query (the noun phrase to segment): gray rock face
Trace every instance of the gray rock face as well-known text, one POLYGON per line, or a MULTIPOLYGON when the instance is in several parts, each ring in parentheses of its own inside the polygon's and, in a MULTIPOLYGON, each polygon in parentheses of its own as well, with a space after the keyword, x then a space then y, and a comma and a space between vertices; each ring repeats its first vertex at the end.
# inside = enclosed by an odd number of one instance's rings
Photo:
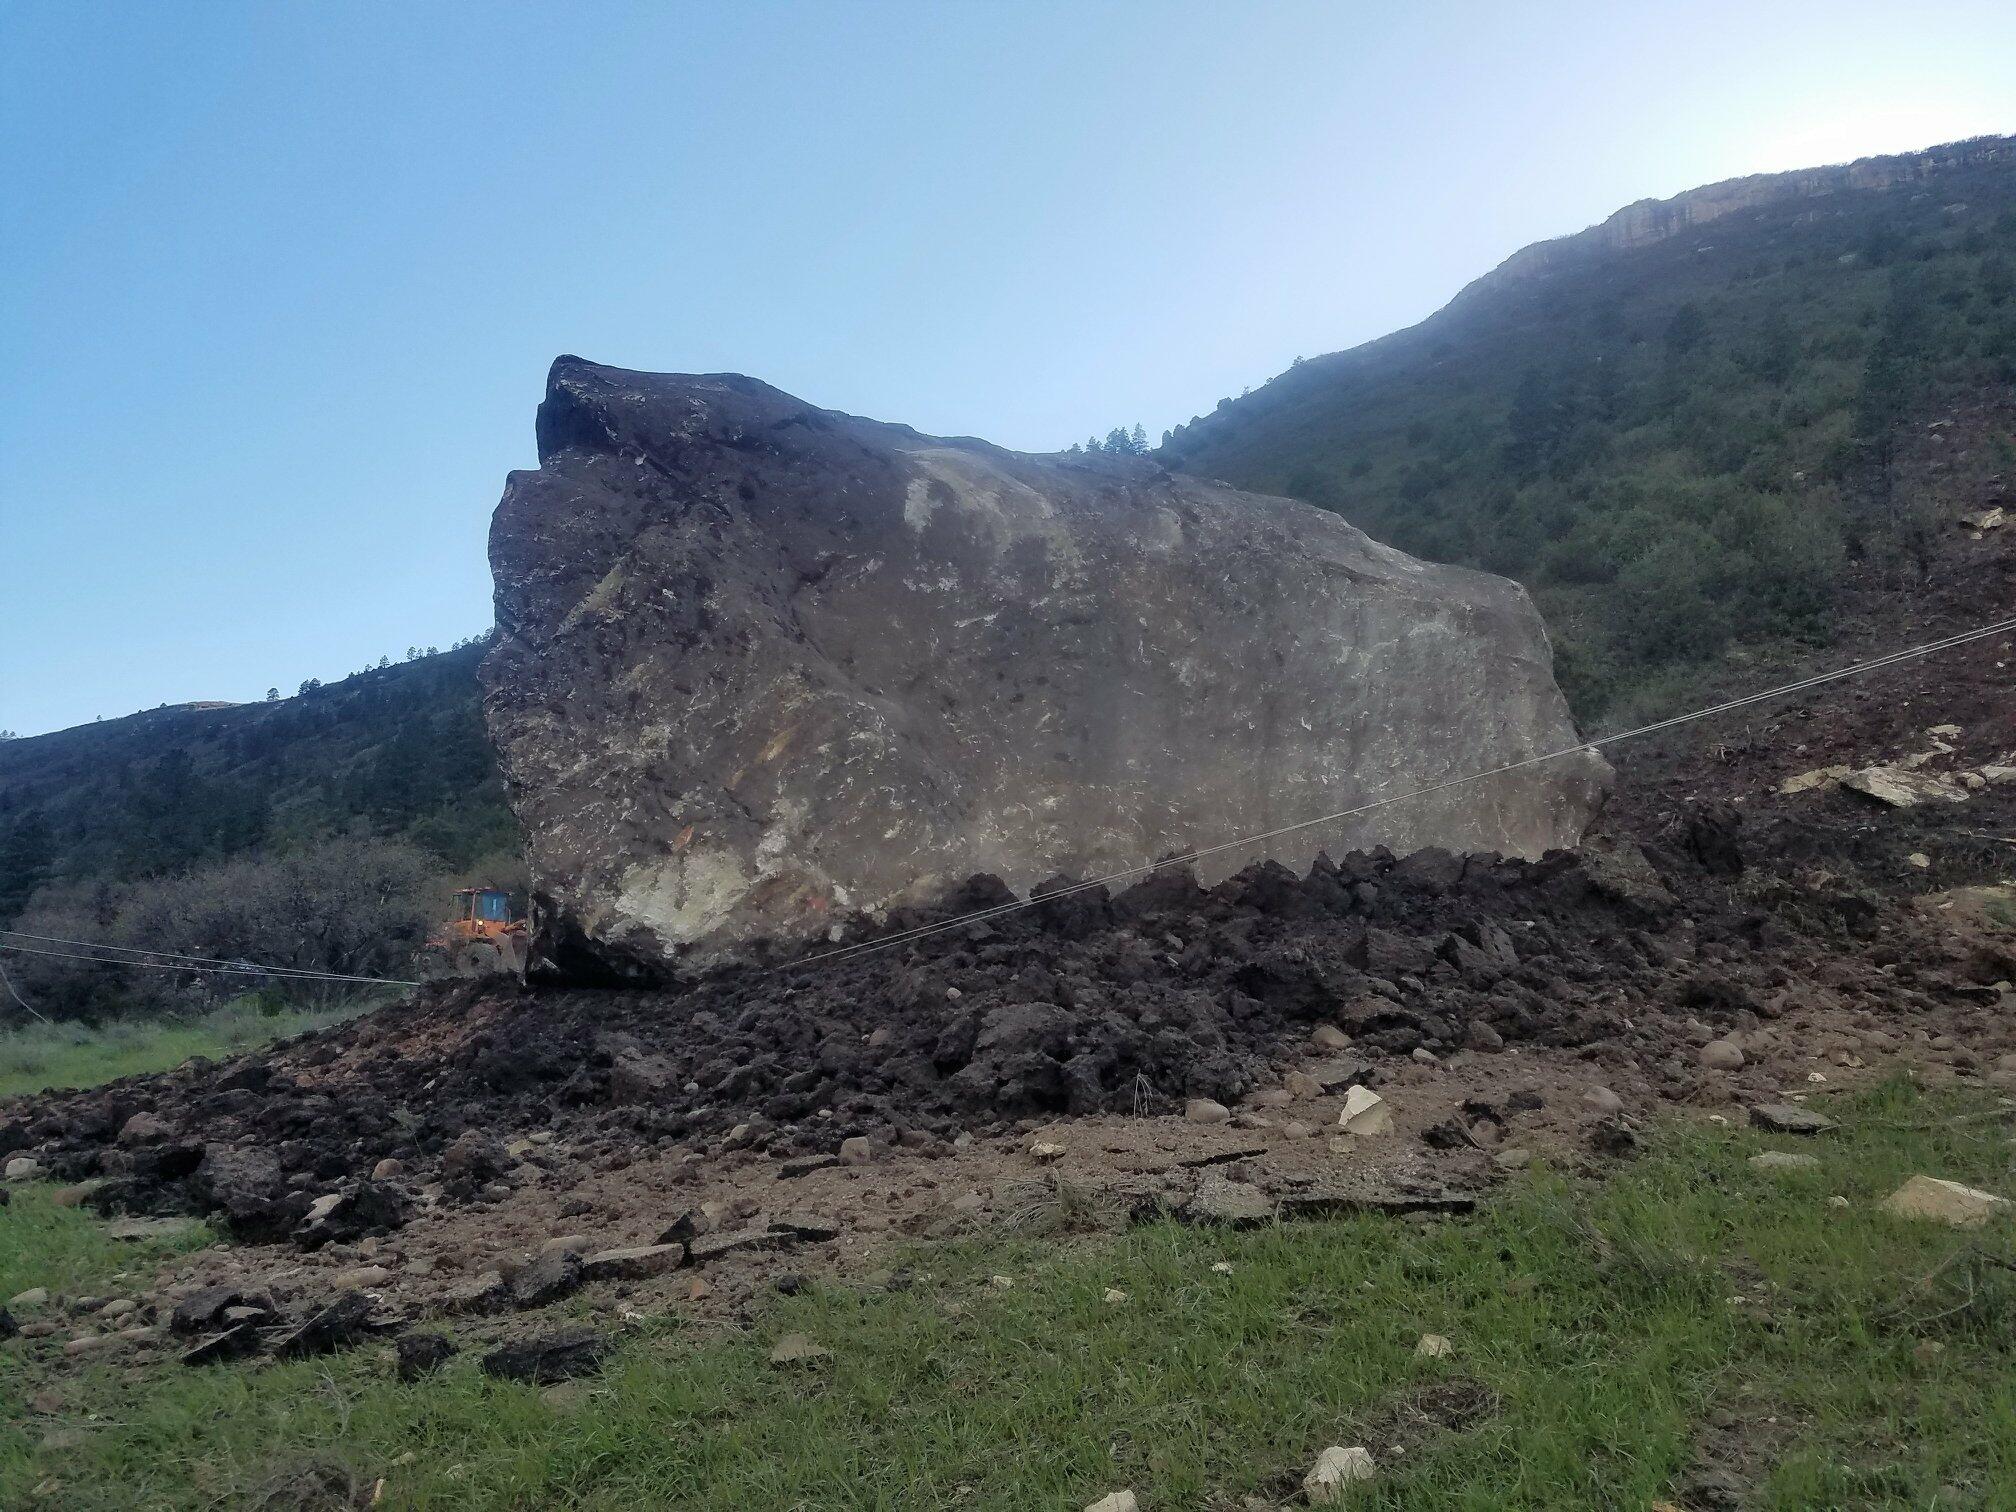
MULTIPOLYGON (((983 871, 1022 891, 1051 875, 1096 876, 1575 744, 1542 627, 1522 590, 1506 580, 1409 559, 1317 508, 1172 474, 1146 459, 1026 455, 823 411, 745 377, 645 375, 560 358, 538 417, 539 470, 512 474, 491 528, 499 637, 484 665, 487 716, 528 841, 534 884, 534 970, 574 977, 649 975, 763 935, 813 937, 841 914, 925 900, 983 871)), ((1607 783, 1607 765, 1586 753, 1208 858, 1198 869, 1207 883, 1263 856, 1305 866, 1319 850, 1374 844, 1533 854, 1575 843, 1607 783)))

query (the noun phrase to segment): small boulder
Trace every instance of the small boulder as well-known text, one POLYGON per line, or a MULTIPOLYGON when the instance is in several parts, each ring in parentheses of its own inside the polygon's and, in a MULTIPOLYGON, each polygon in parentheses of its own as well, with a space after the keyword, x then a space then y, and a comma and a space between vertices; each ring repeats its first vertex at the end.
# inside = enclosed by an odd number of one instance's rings
POLYGON ((1943 1223, 1953 1227, 1974 1228, 1983 1226, 1992 1218, 2008 1214, 2012 1206, 2008 1199, 1954 1182, 1922 1175, 1915 1175, 1881 1204, 1883 1210, 1898 1217, 1943 1223))
POLYGON ((1745 1063, 1745 1057, 1741 1048, 1732 1041, 1725 1038, 1712 1041, 1701 1047, 1697 1054, 1698 1063, 1706 1069, 1720 1071, 1733 1071, 1741 1068, 1745 1063))
POLYGON ((558 1333, 508 1342, 483 1357, 480 1368, 493 1377, 543 1386, 597 1372, 610 1352, 608 1341, 590 1329, 570 1329, 558 1333))
POLYGON ((1036 1140, 1029 1145, 1027 1153, 1040 1164, 1051 1164, 1063 1158, 1067 1151, 1064 1145, 1050 1141, 1036 1140))
POLYGON ((1785 1103, 1753 1105, 1749 1110, 1749 1121, 1753 1126, 1771 1132, 1784 1134, 1815 1135, 1831 1131, 1838 1127, 1835 1121, 1799 1104, 1785 1103))
POLYGON ((1283 1089, 1289 1093, 1292 1098, 1299 1100, 1313 1099, 1323 1095, 1323 1087, 1316 1078, 1301 1070, 1292 1070, 1283 1079, 1283 1089))
POLYGON ((10 1182, 23 1182, 35 1180, 40 1176, 42 1170, 39 1160, 28 1156, 16 1156, 6 1161, 4 1168, 0 1168, 0 1177, 10 1182))
POLYGON ((540 1307, 562 1299, 579 1289, 583 1280, 583 1262, 580 1254, 568 1249, 554 1249, 543 1253, 517 1273, 511 1284, 512 1301, 521 1309, 540 1307))
POLYGON ((1328 1024, 1320 1024, 1313 1029, 1310 1036, 1310 1044, 1314 1049, 1327 1053, 1349 1049, 1352 1044, 1351 1038, 1336 1026, 1328 1024))
POLYGON ((1612 1116, 1622 1112, 1624 1106, 1621 1098, 1612 1090, 1606 1086, 1596 1085, 1585 1090, 1582 1101, 1586 1107, 1603 1116, 1612 1116))
POLYGON ((1360 1136, 1386 1135, 1392 1132, 1391 1111, 1380 1096, 1364 1086, 1352 1086, 1346 1094, 1338 1125, 1345 1133, 1360 1136))
POLYGON ((149 1112, 139 1112, 128 1118, 122 1126, 117 1137, 117 1142, 123 1147, 134 1148, 161 1142, 172 1137, 174 1131, 163 1119, 149 1112))
POLYGON ((852 1136, 842 1141, 839 1147, 838 1156, 840 1163, 858 1166, 870 1163, 874 1156, 872 1142, 865 1136, 852 1136))
POLYGON ((1374 1480, 1377 1469, 1370 1454, 1364 1447, 1332 1446, 1324 1450, 1302 1482, 1307 1500, 1314 1505, 1340 1504, 1349 1493, 1349 1487, 1374 1480))
POLYGON ((1085 1512, 1138 1512, 1138 1503, 1134 1492, 1130 1489, 1124 1489, 1103 1497, 1085 1507, 1085 1512))
POLYGON ((1444 1336, 1436 1334, 1423 1334, 1418 1341, 1414 1352, 1417 1356, 1425 1358, 1445 1358, 1452 1353, 1453 1347, 1450 1341, 1444 1336))
POLYGON ((1230 1110, 1220 1103, 1211 1099, 1200 1098, 1190 1100, 1185 1106, 1185 1118, 1192 1123, 1210 1125, 1227 1123, 1231 1117, 1230 1110))

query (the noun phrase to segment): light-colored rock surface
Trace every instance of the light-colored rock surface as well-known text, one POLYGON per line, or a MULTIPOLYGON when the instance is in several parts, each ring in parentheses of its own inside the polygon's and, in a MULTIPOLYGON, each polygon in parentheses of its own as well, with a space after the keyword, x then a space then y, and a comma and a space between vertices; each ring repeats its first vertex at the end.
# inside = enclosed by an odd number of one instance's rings
POLYGON ((1084 1512, 1138 1512, 1138 1503, 1134 1492, 1130 1488, 1110 1494, 1087 1506, 1084 1512))
MULTIPOLYGON (((1025 455, 819 410, 747 377, 645 375, 560 358, 538 417, 539 471, 513 473, 490 532, 499 634, 483 670, 489 724, 526 837, 534 883, 534 970, 579 975, 660 969, 682 952, 704 958, 759 934, 823 935, 835 914, 923 899, 980 872, 1022 891, 1055 874, 1089 875, 1576 742, 1542 626, 1523 590, 1505 579, 1416 560, 1370 540, 1335 513, 1169 473, 1148 459, 1025 455)), ((1278 840, 1267 853, 1299 869, 1322 847, 1436 845, 1530 856, 1577 841, 1609 775, 1591 751, 1278 840)), ((1206 883, 1263 853, 1244 849, 1201 867, 1206 883)))
POLYGON ((2009 1216, 2013 1206, 2007 1199, 1951 1181, 1915 1174, 1881 1204, 1883 1210, 1895 1216, 1942 1223, 1953 1227, 1972 1228, 1983 1226, 1993 1218, 2009 1216))
POLYGON ((1362 1447, 1331 1446, 1323 1451, 1312 1468, 1304 1477, 1303 1488, 1309 1502, 1318 1506, 1343 1503, 1351 1486, 1370 1481, 1376 1477, 1376 1466, 1368 1450, 1362 1447))
POLYGON ((1708 1070, 1729 1071, 1740 1069, 1745 1063, 1746 1056, 1740 1046, 1727 1039, 1717 1039, 1701 1047, 1697 1054, 1698 1063, 1708 1070))
POLYGON ((1222 1124, 1229 1121, 1231 1113, 1224 1105, 1212 1099, 1191 1099, 1185 1106, 1185 1118, 1192 1123, 1208 1125, 1222 1124))
POLYGON ((1942 774, 1909 769, 1901 763, 1893 766, 1874 766, 1852 773, 1841 781, 1841 786, 1892 807, 1907 808, 1929 801, 1965 802, 1969 796, 1968 788, 1953 778, 1942 774))
POLYGON ((1390 1134, 1392 1130, 1391 1111, 1379 1095, 1362 1086, 1353 1086, 1347 1092, 1337 1125, 1346 1133, 1355 1136, 1369 1136, 1390 1134))
POLYGON ((1449 1356, 1454 1349, 1447 1337, 1436 1334, 1423 1334, 1417 1342, 1415 1355, 1426 1358, 1443 1358, 1449 1356))

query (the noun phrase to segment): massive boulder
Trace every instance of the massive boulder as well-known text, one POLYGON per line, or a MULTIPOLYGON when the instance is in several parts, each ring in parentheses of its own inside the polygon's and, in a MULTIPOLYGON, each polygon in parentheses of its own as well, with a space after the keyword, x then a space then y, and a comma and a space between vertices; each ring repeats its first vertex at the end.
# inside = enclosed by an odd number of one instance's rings
MULTIPOLYGON (((647 977, 762 936, 820 936, 839 915, 925 900, 974 873, 993 873, 1020 891, 1056 873, 1092 877, 1577 744, 1538 616, 1513 582, 1407 558, 1318 508, 1173 474, 1145 458, 1022 454, 819 409, 746 377, 638 374, 562 357, 536 421, 540 468, 512 473, 490 533, 499 636, 484 665, 487 717, 528 842, 534 885, 534 970, 575 978, 647 977)), ((1264 855, 1303 866, 1321 849, 1373 843, 1531 854, 1575 844, 1608 779, 1601 758, 1587 752, 1208 857, 1198 868, 1206 882, 1264 855)))

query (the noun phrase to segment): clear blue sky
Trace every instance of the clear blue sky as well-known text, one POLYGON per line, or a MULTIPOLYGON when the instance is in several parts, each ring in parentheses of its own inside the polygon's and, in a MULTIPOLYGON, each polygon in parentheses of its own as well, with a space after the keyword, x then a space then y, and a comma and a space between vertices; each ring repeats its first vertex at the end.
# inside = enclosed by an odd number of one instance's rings
POLYGON ((1705 181, 2016 128, 2016 4, 1354 5, 1335 3, 872 3, 163 4, 0 1, 0 721, 24 734, 189 698, 250 698, 489 624, 484 532, 507 469, 532 464, 532 412, 557 352, 653 370, 744 370, 826 406, 1041 450, 1138 419, 1155 434, 1288 364, 1414 322, 1519 246, 1705 181))

